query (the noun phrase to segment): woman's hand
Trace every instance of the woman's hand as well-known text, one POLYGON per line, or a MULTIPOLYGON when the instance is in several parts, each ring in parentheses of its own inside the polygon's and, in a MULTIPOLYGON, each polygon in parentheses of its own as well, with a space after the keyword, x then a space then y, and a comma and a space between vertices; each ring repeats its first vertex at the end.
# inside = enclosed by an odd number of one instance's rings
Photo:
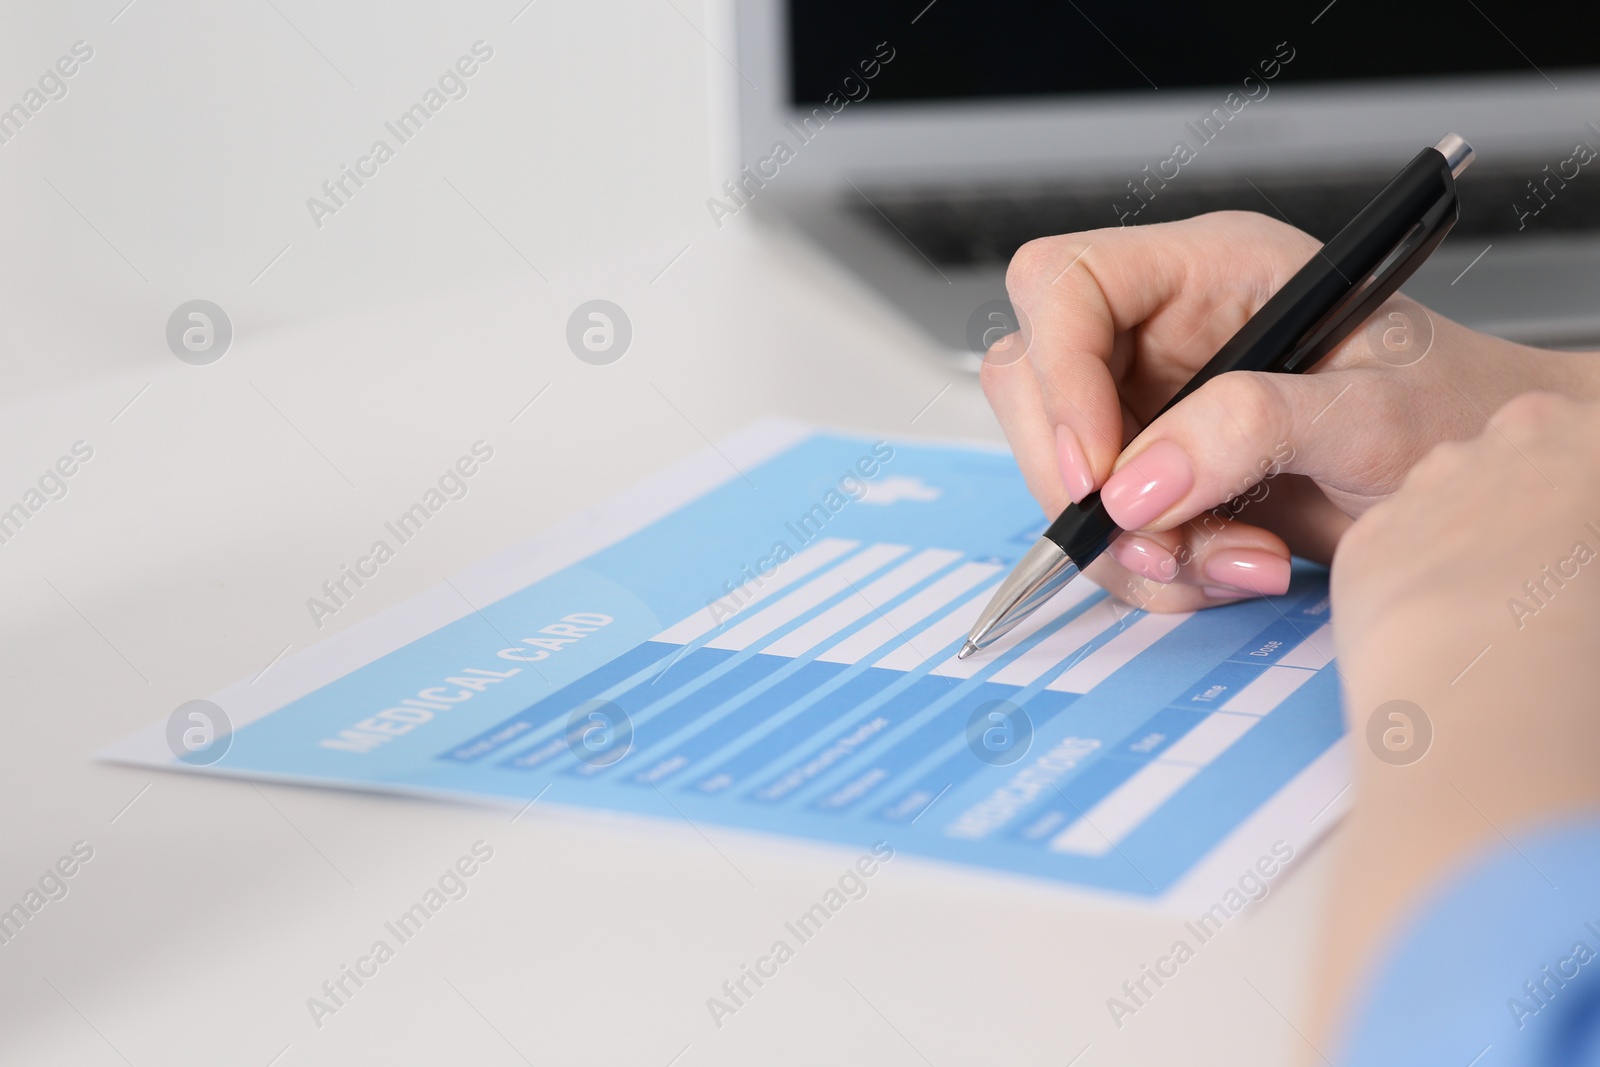
POLYGON ((1013 257, 1006 283, 1022 329, 997 343, 986 355, 981 379, 1033 494, 1050 517, 1096 488, 1125 533, 1087 573, 1122 599, 1155 611, 1180 611, 1288 588, 1290 552, 1325 563, 1353 519, 1395 491, 1413 464, 1439 442, 1470 437, 1484 427, 1486 415, 1517 394, 1539 388, 1588 397, 1598 390, 1592 358, 1545 352, 1471 332, 1398 295, 1310 374, 1235 373, 1214 379, 1158 421, 1153 415, 1279 287, 1319 249, 1314 238, 1262 215, 1228 212, 1175 223, 1094 231, 1030 242, 1013 257))
MULTIPOLYGON (((1338 654, 1347 674, 1365 679, 1380 671, 1396 683, 1415 672, 1392 645, 1401 632, 1418 629, 1455 639, 1462 669, 1480 648, 1514 650, 1523 643, 1553 650, 1593 673, 1600 664, 1593 653, 1600 630, 1600 404, 1580 402, 1547 393, 1528 393, 1501 407, 1485 430, 1472 440, 1439 445, 1411 469, 1398 493, 1373 508, 1349 531, 1336 555, 1331 580, 1338 654)), ((1560 677, 1529 677, 1527 686, 1550 705, 1560 677)), ((1407 645, 1428 643, 1415 636, 1407 645)))
POLYGON ((1468 858, 1561 816, 1600 810, 1600 717, 1593 713, 1600 674, 1600 405, 1529 393, 1498 409, 1486 430, 1470 441, 1440 445, 1412 468, 1399 490, 1356 522, 1340 544, 1332 569, 1333 625, 1350 731, 1349 749, 1355 769, 1355 806, 1341 836, 1341 868, 1322 962, 1315 1033, 1330 1035, 1353 1002, 1352 991, 1410 912, 1468 858))

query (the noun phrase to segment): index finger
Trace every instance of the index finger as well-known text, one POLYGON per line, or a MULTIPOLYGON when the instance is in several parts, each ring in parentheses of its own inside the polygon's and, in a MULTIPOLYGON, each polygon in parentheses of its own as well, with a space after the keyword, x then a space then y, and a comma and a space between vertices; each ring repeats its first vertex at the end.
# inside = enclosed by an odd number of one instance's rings
MULTIPOLYGON (((1100 230, 1030 242, 1013 257, 1006 283, 1021 326, 1024 368, 1036 377, 1041 420, 1061 442, 1061 463, 1068 464, 1074 444, 1087 470, 1079 480, 1101 485, 1125 443, 1314 250, 1315 241, 1281 222, 1246 213, 1220 213, 1182 222, 1100 230)), ((989 374, 999 380, 1012 368, 999 367, 989 374)))

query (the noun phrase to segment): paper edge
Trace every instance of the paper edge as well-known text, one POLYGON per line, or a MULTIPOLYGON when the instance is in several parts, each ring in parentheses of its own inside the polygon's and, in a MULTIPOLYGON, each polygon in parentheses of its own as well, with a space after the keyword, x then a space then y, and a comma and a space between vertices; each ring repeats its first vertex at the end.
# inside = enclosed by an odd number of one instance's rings
MULTIPOLYGON (((207 697, 225 711, 235 731, 398 649, 636 533, 658 519, 741 476, 738 465, 758 465, 820 432, 837 432, 798 420, 768 415, 724 437, 719 444, 699 450, 618 493, 476 563, 452 577, 290 654, 256 679, 243 678, 207 697), (282 669, 292 661, 295 671, 282 669)), ((165 743, 166 722, 157 721, 99 749, 94 758, 113 762, 176 767, 184 765, 165 743)))
MULTIPOLYGON (((291 654, 272 671, 294 660, 300 668, 268 683, 243 678, 208 697, 228 711, 233 730, 239 729, 403 646, 529 585, 634 534, 665 515, 742 476, 739 466, 759 464, 820 433, 862 439, 872 436, 856 429, 767 415, 539 533, 496 552, 446 580, 291 654)), ((1339 820, 1348 807, 1349 763, 1341 740, 1312 761, 1200 859, 1166 891, 1153 896, 1058 881, 1051 877, 909 853, 905 857, 947 871, 954 868, 981 878, 1031 884, 1099 903, 1169 911, 1210 907, 1260 855, 1266 843, 1282 839, 1304 856, 1339 820), (1296 826, 1302 795, 1334 797, 1306 826, 1296 826)), ((186 765, 166 746, 166 723, 160 720, 100 749, 94 757, 104 762, 177 770, 218 778, 252 780, 362 794, 439 799, 504 811, 529 802, 465 790, 373 782, 353 785, 307 775, 186 765)), ((550 802, 545 809, 613 822, 660 823, 654 815, 550 802)), ((1002 452, 1004 446, 948 438, 895 435, 901 440, 1002 452)), ((851 847, 832 840, 778 834, 782 839, 827 848, 851 847)), ((772 833, 719 824, 720 830, 761 840, 772 839, 772 833)))

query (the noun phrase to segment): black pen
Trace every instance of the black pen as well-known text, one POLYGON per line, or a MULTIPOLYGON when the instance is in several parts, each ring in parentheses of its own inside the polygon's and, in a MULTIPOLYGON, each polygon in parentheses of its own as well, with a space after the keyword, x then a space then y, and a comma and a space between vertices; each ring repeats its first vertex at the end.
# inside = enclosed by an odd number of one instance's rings
MULTIPOLYGON (((1423 149, 1364 208, 1246 322, 1199 372, 1162 408, 1159 416, 1216 376, 1237 370, 1291 373, 1309 370, 1372 314, 1426 260, 1456 222, 1460 210, 1454 181, 1472 160, 1474 151, 1459 135, 1449 134, 1432 148, 1423 149)), ((989 645, 1039 608, 1101 554, 1122 531, 1109 516, 1096 491, 1068 507, 1015 566, 977 620, 958 656, 962 659, 989 645)))

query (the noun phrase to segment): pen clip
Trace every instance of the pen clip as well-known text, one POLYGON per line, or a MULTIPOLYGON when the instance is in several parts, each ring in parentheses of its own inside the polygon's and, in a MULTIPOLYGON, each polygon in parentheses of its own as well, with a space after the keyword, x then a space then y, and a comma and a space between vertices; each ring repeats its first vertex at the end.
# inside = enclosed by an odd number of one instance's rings
POLYGON ((1458 218, 1458 199, 1452 186, 1448 195, 1440 198, 1355 288, 1308 331, 1282 365, 1284 371, 1307 370, 1341 343, 1407 281, 1444 239, 1458 218))

